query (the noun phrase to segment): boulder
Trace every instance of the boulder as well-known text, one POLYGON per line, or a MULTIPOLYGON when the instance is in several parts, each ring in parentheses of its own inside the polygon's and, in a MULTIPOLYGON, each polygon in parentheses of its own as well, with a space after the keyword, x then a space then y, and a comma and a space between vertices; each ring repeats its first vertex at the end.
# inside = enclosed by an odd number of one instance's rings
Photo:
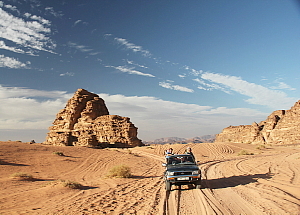
POLYGON ((137 128, 130 122, 130 118, 116 115, 110 115, 103 99, 98 96, 97 94, 91 93, 83 89, 78 89, 75 93, 73 97, 69 99, 64 109, 63 109, 57 114, 52 126, 50 127, 44 144, 63 146, 72 146, 105 147, 134 147, 143 145, 140 139, 137 138, 137 128))

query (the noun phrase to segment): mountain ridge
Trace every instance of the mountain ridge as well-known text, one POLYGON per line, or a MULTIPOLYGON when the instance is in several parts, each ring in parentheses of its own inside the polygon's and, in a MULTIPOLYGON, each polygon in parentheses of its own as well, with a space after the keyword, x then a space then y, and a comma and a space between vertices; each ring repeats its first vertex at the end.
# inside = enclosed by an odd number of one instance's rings
POLYGON ((173 144, 180 143, 178 144, 195 143, 202 143, 206 142, 206 143, 210 142, 214 142, 216 134, 213 135, 206 135, 198 136, 190 138, 172 137, 164 137, 156 139, 152 141, 141 141, 145 144, 173 144))

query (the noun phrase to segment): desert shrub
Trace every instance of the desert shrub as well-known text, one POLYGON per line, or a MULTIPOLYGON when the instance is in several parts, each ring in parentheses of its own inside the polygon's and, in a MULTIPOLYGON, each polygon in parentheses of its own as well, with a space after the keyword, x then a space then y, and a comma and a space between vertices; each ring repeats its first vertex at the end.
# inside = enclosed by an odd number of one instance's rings
POLYGON ((62 185, 63 187, 67 187, 73 189, 81 189, 83 187, 80 183, 68 180, 63 180, 61 179, 57 180, 48 182, 41 186, 44 187, 49 185, 53 186, 58 185, 62 185))
POLYGON ((253 155, 253 153, 249 153, 249 152, 245 150, 241 150, 238 154, 238 156, 243 155, 253 155))
POLYGON ((108 174, 106 175, 109 177, 113 177, 128 178, 132 176, 131 173, 130 167, 129 167, 125 165, 122 164, 120 165, 115 166, 110 169, 108 174))
POLYGON ((64 156, 63 152, 53 152, 53 154, 60 156, 64 156))
POLYGON ((12 178, 16 178, 16 179, 28 181, 33 180, 33 179, 32 175, 26 173, 18 172, 17 173, 13 173, 11 176, 12 178))
POLYGON ((72 181, 66 180, 67 181, 62 181, 62 185, 65 187, 67 187, 73 189, 78 189, 82 188, 82 185, 80 183, 72 181))
POLYGON ((262 149, 265 149, 267 147, 264 145, 260 145, 255 148, 260 150, 262 149))

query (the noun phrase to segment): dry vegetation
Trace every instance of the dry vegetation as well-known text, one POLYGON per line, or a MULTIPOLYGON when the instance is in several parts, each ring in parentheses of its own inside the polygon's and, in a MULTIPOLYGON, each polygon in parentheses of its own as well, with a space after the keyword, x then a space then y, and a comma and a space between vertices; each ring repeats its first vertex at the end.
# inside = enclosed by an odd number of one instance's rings
POLYGON ((132 176, 131 172, 130 167, 123 164, 115 166, 110 169, 108 175, 107 173, 107 177, 113 177, 126 178, 130 178, 132 176))
POLYGON ((12 178, 20 180, 28 181, 32 181, 33 179, 32 175, 30 174, 25 173, 21 172, 16 172, 18 173, 13 173, 11 176, 12 178))
POLYGON ((53 154, 60 156, 65 156, 63 152, 53 152, 53 154))

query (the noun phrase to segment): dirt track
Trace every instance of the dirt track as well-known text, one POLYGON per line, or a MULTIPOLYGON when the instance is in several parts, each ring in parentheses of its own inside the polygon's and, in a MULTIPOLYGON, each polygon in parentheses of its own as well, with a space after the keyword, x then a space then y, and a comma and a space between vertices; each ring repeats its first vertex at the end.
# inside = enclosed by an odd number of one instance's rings
MULTIPOLYGON (((102 150, 76 147, 59 147, 10 142, 0 142, 0 187, 0 214, 120 214, 259 214, 300 214, 300 146, 270 146, 266 148, 257 149, 256 146, 246 144, 214 143, 188 144, 192 148, 202 170, 203 186, 201 190, 192 189, 185 185, 180 187, 173 186, 171 192, 166 192, 162 179, 163 168, 161 164, 163 160, 163 152, 169 145, 160 145, 148 147, 140 147, 132 149, 106 149, 102 150), (105 177, 109 169, 117 164, 125 164, 131 167, 134 177, 126 179, 118 178, 109 179, 105 177), (16 172, 24 172, 34 175, 35 181, 21 181, 13 179, 9 176, 16 172), (75 181, 81 183, 84 187, 79 190, 64 187, 57 181, 58 179, 75 181), (243 148, 254 155, 237 155, 243 148), (65 156, 57 156, 52 153, 56 151, 64 152, 65 156)), ((187 145, 171 145, 177 153, 183 152, 187 145)))

